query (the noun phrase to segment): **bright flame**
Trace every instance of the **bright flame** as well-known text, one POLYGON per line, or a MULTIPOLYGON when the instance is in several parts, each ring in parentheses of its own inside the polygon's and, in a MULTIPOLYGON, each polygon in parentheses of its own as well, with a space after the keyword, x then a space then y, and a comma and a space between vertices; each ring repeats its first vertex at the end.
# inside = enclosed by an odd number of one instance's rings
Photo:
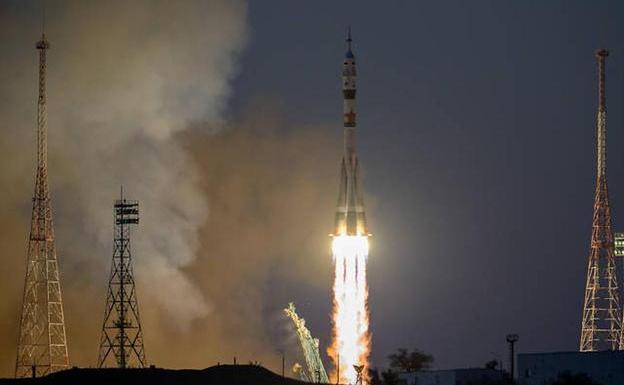
POLYGON ((334 297, 333 306, 333 340, 328 352, 336 367, 334 376, 340 375, 339 382, 345 384, 355 384, 357 380, 357 374, 354 366, 362 366, 366 369, 362 374, 365 380, 367 376, 368 361, 370 353, 370 342, 368 304, 368 289, 366 277, 366 267, 369 248, 368 236, 359 235, 352 236, 340 235, 333 238, 332 249, 335 265, 334 297))

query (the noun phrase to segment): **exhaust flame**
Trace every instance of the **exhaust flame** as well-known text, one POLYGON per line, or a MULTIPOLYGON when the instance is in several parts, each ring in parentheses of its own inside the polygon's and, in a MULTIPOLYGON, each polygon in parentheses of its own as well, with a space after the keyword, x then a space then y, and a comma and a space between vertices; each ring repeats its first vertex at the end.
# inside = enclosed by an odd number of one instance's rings
MULTIPOLYGON (((358 376, 354 366, 362 366, 367 369, 371 346, 369 327, 368 300, 368 289, 366 277, 366 268, 369 249, 368 237, 363 235, 342 235, 334 236, 332 244, 332 250, 335 266, 334 295, 333 306, 333 340, 328 352, 335 365, 335 375, 339 383, 356 384, 358 376)), ((367 378, 365 370, 362 377, 367 378)))

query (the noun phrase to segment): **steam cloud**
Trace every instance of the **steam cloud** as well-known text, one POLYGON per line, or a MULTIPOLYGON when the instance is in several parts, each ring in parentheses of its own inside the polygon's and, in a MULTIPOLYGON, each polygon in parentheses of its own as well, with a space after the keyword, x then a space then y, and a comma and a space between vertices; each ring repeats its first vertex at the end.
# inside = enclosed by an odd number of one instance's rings
MULTIPOLYGON (((48 76, 51 186, 57 234, 57 249, 63 272, 70 353, 96 351, 93 336, 102 319, 104 290, 110 262, 112 235, 112 201, 118 197, 120 185, 124 185, 127 198, 141 200, 141 224, 133 239, 133 248, 141 251, 135 260, 141 309, 147 319, 155 316, 169 328, 183 330, 209 313, 211 305, 185 270, 198 256, 198 231, 209 213, 207 198, 198 187, 198 168, 176 138, 191 122, 200 121, 219 126, 230 91, 230 81, 237 71, 237 57, 246 41, 246 5, 241 1, 131 1, 98 2, 92 1, 54 3, 48 4, 46 33, 52 45, 48 60, 48 76), (81 327, 86 317, 94 326, 81 327)), ((34 47, 40 28, 37 15, 41 14, 40 4, 15 2, 0 5, 0 42, 4 51, 0 66, 0 87, 1 181, 2 243, 5 247, 3 278, 12 285, 2 288, 8 300, 2 306, 2 329, 16 336, 19 302, 23 280, 15 278, 23 269, 34 160, 37 53, 34 47)), ((8 375, 14 359, 13 338, 2 338, 1 370, 8 375)))
MULTIPOLYGON (((231 91, 229 83, 237 71, 237 58, 246 43, 246 5, 240 1, 50 2, 46 31, 52 45, 49 55, 49 82, 50 180, 63 289, 71 365, 93 366, 96 358, 112 248, 112 203, 123 183, 128 198, 141 200, 141 223, 133 235, 133 252, 148 363, 169 367, 204 367, 238 357, 241 363, 252 359, 279 371, 279 346, 288 350, 289 365, 299 350, 296 339, 283 333, 291 328, 281 309, 294 299, 316 337, 329 344, 332 270, 327 233, 331 229, 341 137, 336 127, 291 127, 282 117, 280 106, 265 95, 233 121, 224 121, 224 111, 231 91), (324 301, 293 297, 293 291, 326 294, 324 301)), ((0 65, 0 252, 3 264, 0 279, 0 376, 12 376, 33 184, 37 55, 33 45, 38 38, 38 4, 18 2, 0 4, 0 43, 4 50, 0 65)))

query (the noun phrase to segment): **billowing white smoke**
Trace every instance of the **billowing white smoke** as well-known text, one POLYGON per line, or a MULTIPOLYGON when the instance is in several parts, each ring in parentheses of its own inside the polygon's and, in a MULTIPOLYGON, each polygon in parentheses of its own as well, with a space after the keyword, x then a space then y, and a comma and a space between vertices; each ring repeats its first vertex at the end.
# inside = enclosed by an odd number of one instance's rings
MULTIPOLYGON (((246 30, 246 5, 240 1, 186 1, 85 1, 48 4, 46 30, 50 43, 48 77, 51 182, 59 243, 66 255, 59 255, 69 276, 86 266, 86 279, 102 276, 101 267, 108 269, 112 245, 112 203, 119 195, 119 187, 123 184, 128 198, 141 200, 141 223, 133 235, 136 271, 141 285, 139 295, 140 304, 155 305, 180 327, 209 312, 209 303, 183 271, 198 255, 198 231, 208 215, 208 204, 197 184, 197 169, 175 137, 192 122, 205 121, 218 126, 230 92, 229 82, 237 69, 237 56, 244 46, 246 30)), ((34 166, 33 141, 35 95, 37 20, 28 13, 39 11, 37 6, 30 4, 15 10, 0 30, 2 42, 12 41, 3 54, 13 58, 1 66, 5 83, 0 93, 0 100, 15 99, 15 105, 28 103, 29 108, 10 111, 10 105, 0 109, 26 135, 19 142, 27 146, 21 163, 34 166)), ((17 127, 0 125, 1 135, 17 127)))

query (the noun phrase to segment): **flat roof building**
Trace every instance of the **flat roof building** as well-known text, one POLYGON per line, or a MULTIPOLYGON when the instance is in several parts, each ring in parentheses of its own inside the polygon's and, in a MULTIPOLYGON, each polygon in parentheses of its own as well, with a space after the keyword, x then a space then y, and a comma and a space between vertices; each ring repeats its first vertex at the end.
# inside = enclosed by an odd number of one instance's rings
POLYGON ((518 385, 548 385, 553 383, 562 373, 567 372, 574 374, 585 374, 592 380, 602 385, 624 385, 624 351, 602 351, 598 352, 562 352, 518 354, 518 385))
POLYGON ((404 385, 490 385, 503 384, 504 374, 499 370, 483 368, 468 368, 466 369, 432 370, 425 370, 416 372, 399 374, 399 376, 404 385))

